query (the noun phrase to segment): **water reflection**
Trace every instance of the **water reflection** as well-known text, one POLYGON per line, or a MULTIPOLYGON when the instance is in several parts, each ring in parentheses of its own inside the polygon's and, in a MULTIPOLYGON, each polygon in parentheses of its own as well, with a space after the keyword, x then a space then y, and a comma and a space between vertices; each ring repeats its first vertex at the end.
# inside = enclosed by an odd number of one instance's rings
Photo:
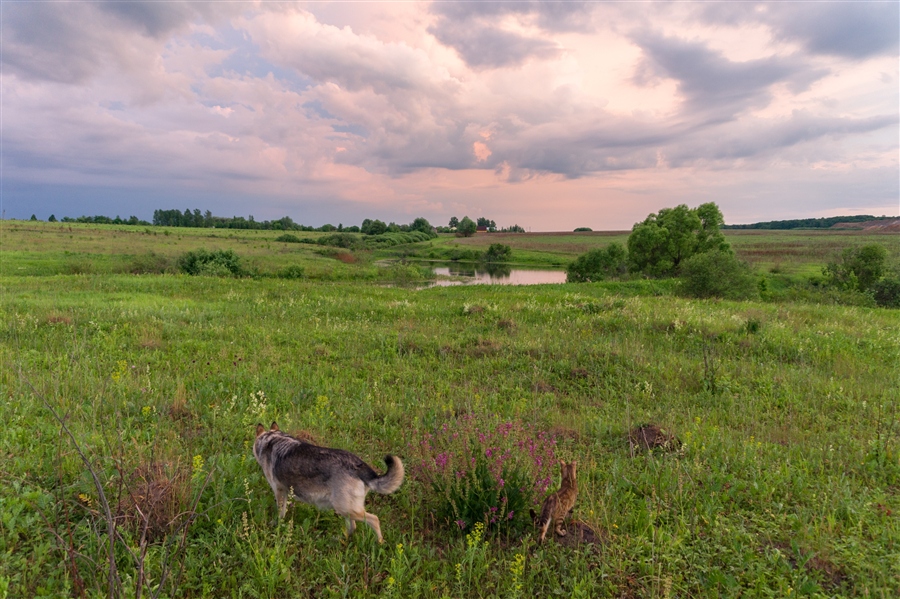
POLYGON ((432 286, 443 286, 473 284, 529 285, 536 284, 554 284, 566 282, 566 271, 553 270, 509 268, 509 266, 500 264, 477 265, 467 264, 453 264, 448 266, 433 267, 434 274, 439 277, 443 276, 458 277, 454 279, 439 279, 433 282, 432 286))

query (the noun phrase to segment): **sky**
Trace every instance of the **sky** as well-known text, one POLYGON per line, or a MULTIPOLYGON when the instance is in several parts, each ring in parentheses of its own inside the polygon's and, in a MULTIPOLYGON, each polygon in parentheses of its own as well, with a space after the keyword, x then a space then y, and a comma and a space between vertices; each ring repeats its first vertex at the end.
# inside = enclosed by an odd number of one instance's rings
POLYGON ((155 209, 187 209, 266 220, 288 216, 305 225, 357 225, 367 218, 402 224, 424 216, 434 225, 446 225, 452 216, 488 217, 502 227, 517 224, 531 231, 624 230, 662 208, 715 201, 729 224, 854 214, 900 215, 900 46, 899 2, 693 2, 469 1, 411 2, 71 1, 1 1, 0 8, 0 198, 4 218, 96 215, 151 218, 155 209))

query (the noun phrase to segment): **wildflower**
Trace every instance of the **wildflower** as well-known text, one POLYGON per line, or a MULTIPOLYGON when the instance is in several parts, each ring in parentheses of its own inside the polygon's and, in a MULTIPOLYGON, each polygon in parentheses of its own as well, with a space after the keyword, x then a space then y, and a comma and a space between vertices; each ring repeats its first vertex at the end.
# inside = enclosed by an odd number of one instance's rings
POLYGON ((204 460, 202 455, 198 454, 193 457, 192 466, 192 478, 196 478, 202 475, 204 466, 204 460))
POLYGON ((465 529, 466 525, 466 523, 464 520, 460 519, 456 521, 456 523, 460 529, 465 529))

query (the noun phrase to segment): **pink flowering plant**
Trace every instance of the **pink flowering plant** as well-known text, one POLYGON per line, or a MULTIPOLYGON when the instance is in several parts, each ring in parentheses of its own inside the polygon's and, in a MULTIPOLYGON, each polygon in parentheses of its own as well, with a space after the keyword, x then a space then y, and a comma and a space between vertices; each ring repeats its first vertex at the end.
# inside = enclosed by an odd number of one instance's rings
POLYGON ((551 482, 555 456, 556 439, 554 435, 517 421, 494 420, 486 422, 471 415, 464 415, 443 425, 433 433, 427 433, 414 450, 422 456, 415 474, 433 489, 436 496, 435 514, 457 531, 467 531, 478 522, 484 523, 487 529, 508 534, 520 532, 531 524, 527 509, 539 504, 543 499, 551 482))

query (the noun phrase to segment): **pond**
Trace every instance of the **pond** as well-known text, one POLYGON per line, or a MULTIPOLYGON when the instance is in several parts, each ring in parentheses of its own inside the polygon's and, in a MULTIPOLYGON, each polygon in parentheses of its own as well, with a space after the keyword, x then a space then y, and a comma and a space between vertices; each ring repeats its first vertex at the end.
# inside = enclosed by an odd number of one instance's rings
POLYGON ((433 272, 439 278, 428 286, 443 286, 477 284, 522 285, 566 283, 566 273, 562 270, 512 268, 502 265, 486 265, 455 264, 447 266, 438 266, 433 268, 433 272), (449 279, 441 277, 454 277, 449 279))

